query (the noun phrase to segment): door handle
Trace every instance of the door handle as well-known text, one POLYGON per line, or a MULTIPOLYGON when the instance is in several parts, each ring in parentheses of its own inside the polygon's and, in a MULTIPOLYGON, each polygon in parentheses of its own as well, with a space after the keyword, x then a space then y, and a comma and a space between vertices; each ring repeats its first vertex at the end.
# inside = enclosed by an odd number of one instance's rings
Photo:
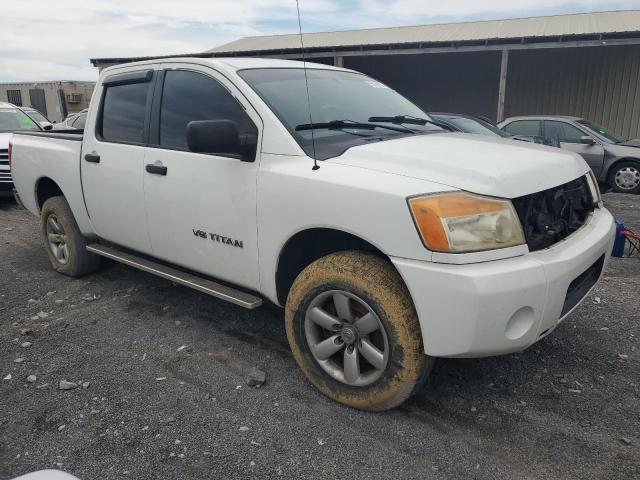
POLYGON ((156 164, 147 164, 145 167, 146 171, 149 173, 166 176, 167 174, 167 167, 165 166, 160 165, 156 164))
POLYGON ((94 153, 89 153, 85 155, 84 160, 91 163, 100 163, 100 157, 97 153, 93 152, 94 153))

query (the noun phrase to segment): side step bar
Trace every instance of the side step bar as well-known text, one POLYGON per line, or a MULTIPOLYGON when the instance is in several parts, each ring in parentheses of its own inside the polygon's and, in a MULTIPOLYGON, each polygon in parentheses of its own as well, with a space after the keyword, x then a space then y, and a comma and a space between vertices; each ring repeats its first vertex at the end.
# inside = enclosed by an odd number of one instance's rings
POLYGON ((117 249, 99 244, 91 244, 86 247, 88 251, 133 267, 205 293, 248 309, 253 309, 262 305, 262 298, 231 287, 173 268, 143 257, 121 251, 117 249))

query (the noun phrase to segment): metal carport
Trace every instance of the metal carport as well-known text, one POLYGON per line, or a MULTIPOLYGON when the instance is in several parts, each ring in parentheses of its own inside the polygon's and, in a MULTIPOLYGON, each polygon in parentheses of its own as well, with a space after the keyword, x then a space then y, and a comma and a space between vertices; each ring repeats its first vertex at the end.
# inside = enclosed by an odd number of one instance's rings
MULTIPOLYGON (((484 115, 498 121, 507 116, 529 114, 558 114, 584 116, 627 137, 640 137, 640 11, 633 10, 472 22, 331 32, 307 33, 303 35, 306 59, 326 63, 331 63, 364 72, 390 85, 428 111, 447 111, 484 115)), ((299 34, 247 37, 193 56, 204 57, 237 56, 255 56, 300 59, 302 54, 299 34)), ((102 67, 134 59, 92 59, 93 66, 102 67)))

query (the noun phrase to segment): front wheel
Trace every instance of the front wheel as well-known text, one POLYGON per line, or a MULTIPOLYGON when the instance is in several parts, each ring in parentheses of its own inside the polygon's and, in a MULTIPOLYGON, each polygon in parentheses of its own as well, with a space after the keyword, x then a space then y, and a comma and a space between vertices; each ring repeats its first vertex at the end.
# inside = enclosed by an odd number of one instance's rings
POLYGON ((81 233, 69 206, 64 197, 56 196, 45 201, 42 207, 40 217, 41 233, 48 256, 53 268, 63 274, 74 277, 80 276, 91 272, 97 269, 100 263, 100 257, 86 250, 86 240, 81 233))
POLYGON ((640 193, 640 162, 632 161, 623 161, 613 166, 609 174, 609 184, 614 191, 622 193, 640 193))
POLYGON ((369 253, 356 251, 331 254, 309 265, 295 280, 287 299, 285 317, 287 335, 295 360, 311 383, 327 396, 348 406, 364 410, 379 411, 390 409, 404 402, 423 383, 435 360, 425 355, 418 319, 410 296, 399 274, 387 260, 369 253))

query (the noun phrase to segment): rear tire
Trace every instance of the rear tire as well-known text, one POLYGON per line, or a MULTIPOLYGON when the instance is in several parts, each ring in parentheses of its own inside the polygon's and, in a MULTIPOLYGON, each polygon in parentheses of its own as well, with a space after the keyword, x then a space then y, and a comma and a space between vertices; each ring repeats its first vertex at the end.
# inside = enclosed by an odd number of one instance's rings
POLYGON ((615 192, 624 193, 640 193, 640 162, 629 160, 627 161, 623 161, 615 165, 610 171, 608 181, 610 186, 615 192))
POLYGON ((303 270, 294 282, 287 299, 285 317, 287 335, 294 358, 310 382, 329 398, 354 408, 370 411, 382 411, 396 407, 409 398, 423 383, 436 360, 425 355, 420 327, 413 303, 403 280, 388 260, 366 252, 349 251, 331 254, 316 261, 303 270), (367 316, 367 322, 359 322, 367 316))
POLYGON ((100 257, 86 250, 87 243, 80 231, 66 199, 62 195, 47 199, 41 209, 40 221, 41 231, 45 248, 53 268, 60 273, 73 277, 81 276, 96 270, 100 264, 100 257))

